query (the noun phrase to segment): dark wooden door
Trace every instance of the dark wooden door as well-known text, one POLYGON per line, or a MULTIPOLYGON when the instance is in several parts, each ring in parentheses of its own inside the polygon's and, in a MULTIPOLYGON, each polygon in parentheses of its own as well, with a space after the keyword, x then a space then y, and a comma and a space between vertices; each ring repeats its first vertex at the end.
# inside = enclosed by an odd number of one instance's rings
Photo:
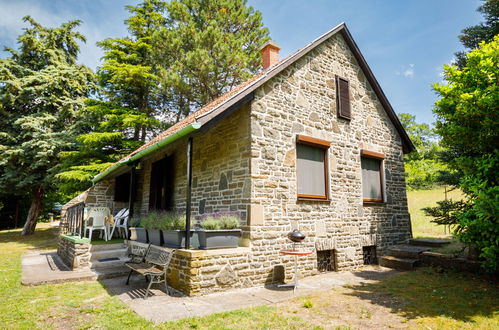
POLYGON ((174 185, 173 187, 174 175, 173 156, 166 156, 166 157, 152 164, 150 186, 149 209, 162 210, 171 210, 173 206, 173 193, 174 185))

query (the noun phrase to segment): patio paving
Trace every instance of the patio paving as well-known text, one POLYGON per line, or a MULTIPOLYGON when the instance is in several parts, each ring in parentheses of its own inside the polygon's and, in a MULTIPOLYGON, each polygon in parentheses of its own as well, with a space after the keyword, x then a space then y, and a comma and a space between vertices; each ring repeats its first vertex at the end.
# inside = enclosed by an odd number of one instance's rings
POLYGON ((313 289, 305 288, 299 288, 295 291, 291 288, 278 288, 277 285, 229 290, 222 293, 216 293, 195 297, 188 297, 177 291, 170 296, 165 293, 163 285, 153 285, 152 294, 148 299, 143 299, 147 284, 142 276, 132 276, 129 286, 125 285, 126 277, 107 279, 101 281, 111 295, 116 295, 135 312, 146 319, 157 323, 176 320, 184 318, 201 316, 256 306, 275 304, 295 297, 322 292, 330 289, 348 284, 368 283, 398 272, 387 268, 376 266, 367 266, 357 271, 333 272, 305 278, 299 282, 314 287, 313 289))

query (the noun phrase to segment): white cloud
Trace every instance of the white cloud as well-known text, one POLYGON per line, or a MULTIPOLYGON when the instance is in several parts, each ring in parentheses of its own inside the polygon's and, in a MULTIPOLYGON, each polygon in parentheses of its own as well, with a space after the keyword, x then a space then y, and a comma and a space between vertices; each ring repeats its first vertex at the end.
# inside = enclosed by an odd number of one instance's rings
POLYGON ((404 70, 403 72, 403 76, 407 78, 413 78, 415 73, 414 69, 415 65, 413 64, 409 64, 409 67, 404 70))

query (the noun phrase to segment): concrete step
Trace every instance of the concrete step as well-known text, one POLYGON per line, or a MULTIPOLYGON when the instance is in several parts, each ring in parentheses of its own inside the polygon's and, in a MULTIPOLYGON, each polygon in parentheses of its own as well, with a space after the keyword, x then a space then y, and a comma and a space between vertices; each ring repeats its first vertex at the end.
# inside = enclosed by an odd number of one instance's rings
POLYGON ((394 246, 388 249, 388 254, 395 257, 402 258, 418 259, 420 254, 425 251, 427 251, 431 249, 430 247, 426 247, 407 245, 397 245, 399 246, 394 246))
POLYGON ((114 243, 112 244, 101 244, 95 245, 97 244, 92 244, 90 250, 92 252, 96 251, 111 250, 120 249, 125 248, 125 247, 124 243, 114 243))
POLYGON ((392 256, 384 256, 379 259, 379 265, 381 266, 399 270, 412 270, 416 267, 420 260, 416 259, 404 258, 400 258, 392 256))
POLYGON ((131 269, 122 265, 120 266, 108 267, 95 269, 91 270, 96 274, 98 280, 101 280, 111 278, 119 277, 123 276, 127 276, 130 270, 131 269))
POLYGON ((96 269, 96 270, 105 268, 120 267, 124 265, 124 262, 128 261, 130 259, 127 257, 120 257, 118 260, 100 261, 97 260, 89 262, 89 267, 92 269, 96 269))
POLYGON ((91 256, 90 261, 98 261, 101 259, 119 257, 117 258, 126 257, 127 255, 127 249, 123 248, 119 248, 121 249, 105 250, 100 250, 91 252, 91 256))
POLYGON ((416 239, 412 238, 414 239, 409 239, 409 244, 415 246, 436 247, 440 247, 450 243, 450 240, 442 239, 421 238, 416 239))

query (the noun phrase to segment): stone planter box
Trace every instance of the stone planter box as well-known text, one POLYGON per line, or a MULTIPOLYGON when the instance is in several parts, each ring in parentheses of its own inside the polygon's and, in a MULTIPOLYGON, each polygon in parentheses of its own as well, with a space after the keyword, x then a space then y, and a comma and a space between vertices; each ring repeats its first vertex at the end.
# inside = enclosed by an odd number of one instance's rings
POLYGON ((211 230, 205 230, 201 229, 196 231, 198 235, 199 245, 199 249, 205 249, 228 248, 233 248, 238 247, 239 240, 242 234, 242 229, 211 230))
POLYGON ((161 246, 161 230, 157 229, 147 229, 148 240, 149 242, 150 243, 157 246, 161 246))
MULTIPOLYGON (((186 231, 184 230, 162 230, 163 238, 163 246, 171 248, 177 248, 175 249, 184 248, 185 245, 186 231)), ((190 233, 190 242, 191 248, 198 249, 199 245, 197 232, 192 230, 190 233)))
MULTIPOLYGON (((148 243, 148 239, 147 230, 144 228, 138 227, 134 227, 135 232, 136 236, 136 240, 143 243, 148 243)), ((131 228, 130 228, 131 230, 133 229, 131 228)))

